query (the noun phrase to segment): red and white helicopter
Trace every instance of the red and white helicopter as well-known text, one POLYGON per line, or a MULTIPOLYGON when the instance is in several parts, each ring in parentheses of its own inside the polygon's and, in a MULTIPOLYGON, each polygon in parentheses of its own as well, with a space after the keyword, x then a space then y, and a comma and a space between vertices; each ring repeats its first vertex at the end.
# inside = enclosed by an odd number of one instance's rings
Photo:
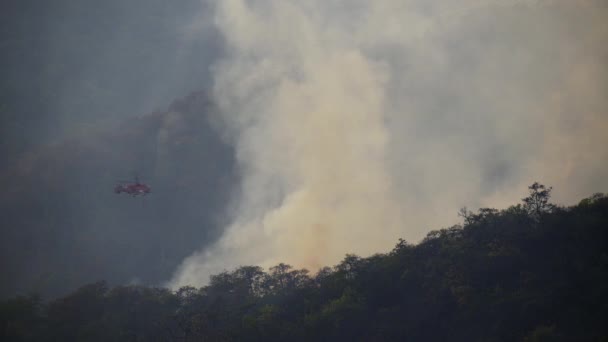
POLYGON ((136 175, 134 181, 128 182, 130 181, 120 182, 115 186, 114 191, 117 194, 125 193, 134 197, 141 195, 148 195, 151 191, 151 187, 146 184, 140 182, 136 175))

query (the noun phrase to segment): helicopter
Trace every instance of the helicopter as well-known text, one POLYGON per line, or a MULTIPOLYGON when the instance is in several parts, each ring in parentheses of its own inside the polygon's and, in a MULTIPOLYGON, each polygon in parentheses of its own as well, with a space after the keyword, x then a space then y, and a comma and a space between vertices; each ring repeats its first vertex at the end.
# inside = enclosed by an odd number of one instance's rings
POLYGON ((134 181, 122 181, 114 187, 114 192, 117 194, 125 193, 135 197, 139 195, 146 195, 151 192, 151 188, 146 184, 140 182, 137 176, 135 176, 134 181))

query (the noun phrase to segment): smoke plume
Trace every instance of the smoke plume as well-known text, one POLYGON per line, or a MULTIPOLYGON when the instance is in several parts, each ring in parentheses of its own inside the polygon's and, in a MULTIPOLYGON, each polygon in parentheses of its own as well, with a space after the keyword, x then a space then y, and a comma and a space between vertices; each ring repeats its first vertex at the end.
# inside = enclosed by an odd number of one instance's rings
POLYGON ((557 201, 567 202, 608 187, 604 174, 608 158, 607 79, 608 8, 600 1, 459 1, 449 2, 420 0, 342 1, 227 0, 216 3, 215 23, 225 39, 229 55, 214 67, 215 98, 223 114, 222 129, 236 147, 243 183, 230 212, 234 218, 217 244, 186 259, 171 282, 173 286, 205 283, 210 274, 249 263, 268 267, 280 262, 313 269, 338 262, 347 252, 365 255, 388 250, 401 237, 417 242, 428 230, 454 223, 458 207, 503 206, 516 202, 535 179, 556 188, 557 201))

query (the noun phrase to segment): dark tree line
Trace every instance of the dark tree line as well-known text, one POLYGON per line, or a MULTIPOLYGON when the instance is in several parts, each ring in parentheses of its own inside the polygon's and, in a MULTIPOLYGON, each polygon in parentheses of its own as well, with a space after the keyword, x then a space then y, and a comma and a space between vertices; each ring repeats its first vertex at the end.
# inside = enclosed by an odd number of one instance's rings
POLYGON ((0 302, 0 340, 8 341, 318 341, 608 341, 608 217, 608 197, 597 194, 568 209, 549 203, 551 189, 535 183, 523 203, 504 210, 484 208, 475 213, 462 209, 463 224, 431 232, 417 246, 400 239, 392 251, 363 258, 349 254, 336 266, 323 268, 314 275, 281 263, 265 272, 261 267, 247 266, 212 276, 208 285, 201 288, 185 287, 173 292, 167 289, 138 286, 121 286, 110 288, 103 282, 86 285, 68 296, 45 303, 35 296, 23 296, 0 302))

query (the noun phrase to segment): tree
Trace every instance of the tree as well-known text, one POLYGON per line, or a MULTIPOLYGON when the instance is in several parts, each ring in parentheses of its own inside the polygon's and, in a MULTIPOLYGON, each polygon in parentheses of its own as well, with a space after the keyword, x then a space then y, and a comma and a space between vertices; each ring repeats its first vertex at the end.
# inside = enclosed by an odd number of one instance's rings
POLYGON ((37 295, 31 295, 27 296, 19 296, 15 298, 0 301, 0 340, 5 341, 34 341, 39 340, 42 335, 40 332, 40 328, 44 319, 42 312, 43 310, 42 300, 37 295))
POLYGON ((524 203, 524 208, 533 219, 539 220, 541 216, 545 213, 550 213, 555 209, 555 205, 551 204, 549 200, 551 196, 552 187, 547 187, 536 182, 528 187, 529 191, 529 196, 522 199, 524 203))
POLYGON ((458 213, 458 216, 463 218, 465 226, 473 223, 475 214, 471 211, 465 206, 460 209, 458 213))

